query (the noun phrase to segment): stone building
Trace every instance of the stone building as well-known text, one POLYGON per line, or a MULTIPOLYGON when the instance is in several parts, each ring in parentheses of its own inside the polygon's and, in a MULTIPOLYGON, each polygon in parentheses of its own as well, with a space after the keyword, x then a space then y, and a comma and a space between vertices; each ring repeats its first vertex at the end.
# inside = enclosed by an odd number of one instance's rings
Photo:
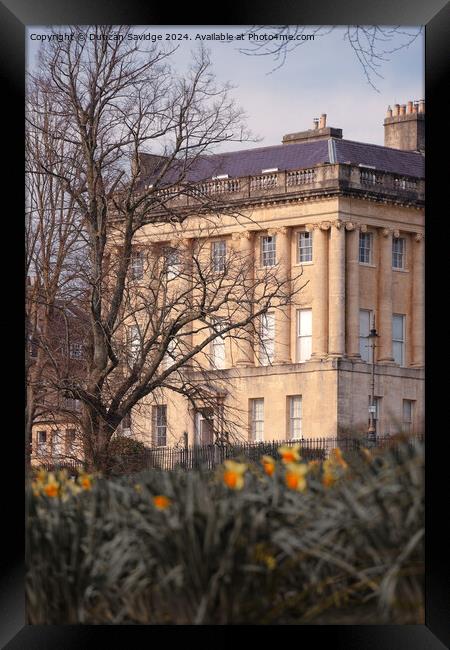
MULTIPOLYGON (((365 434, 368 429, 372 374, 372 352, 367 338, 374 323, 379 336, 375 350, 374 388, 376 432, 381 435, 399 432, 424 433, 424 105, 423 101, 389 108, 384 122, 385 146, 345 140, 341 129, 327 127, 325 114, 315 121, 312 129, 283 136, 281 145, 250 149, 209 157, 199 162, 193 174, 205 193, 220 195, 221 200, 252 220, 236 220, 225 211, 209 245, 224 254, 234 248, 253 256, 256 268, 276 264, 279 273, 291 274, 301 268, 305 286, 288 309, 273 310, 266 321, 266 338, 269 342, 269 357, 262 361, 256 345, 252 349, 226 340, 211 351, 220 360, 212 366, 217 376, 225 376, 231 388, 223 398, 235 406, 240 415, 239 434, 242 439, 263 440, 365 434)), ((133 420, 132 431, 150 445, 171 445, 179 441, 186 430, 190 443, 212 443, 212 422, 218 415, 209 410, 193 410, 183 397, 160 393, 157 400, 149 401, 133 420)), ((140 236, 140 244, 172 237, 169 226, 165 231, 147 225, 140 236)), ((193 218, 183 223, 183 240, 200 237, 193 218)), ((151 182, 152 157, 142 153, 143 169, 148 162, 147 182, 151 182)), ((189 199, 178 198, 180 206, 189 199)))

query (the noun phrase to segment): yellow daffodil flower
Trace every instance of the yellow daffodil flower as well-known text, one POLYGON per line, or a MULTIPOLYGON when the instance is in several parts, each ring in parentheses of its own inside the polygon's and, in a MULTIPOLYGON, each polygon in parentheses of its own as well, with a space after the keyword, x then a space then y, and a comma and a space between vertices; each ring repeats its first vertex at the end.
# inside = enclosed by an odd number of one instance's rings
POLYGON ((276 462, 271 456, 265 455, 261 457, 261 462, 263 466, 264 470, 264 472, 270 476, 272 476, 275 470, 276 464, 276 462))
POLYGON ((292 490, 303 491, 306 489, 307 485, 305 477, 308 471, 308 467, 303 464, 288 463, 286 466, 285 482, 288 488, 292 490))
POLYGON ((236 462, 231 460, 226 460, 224 464, 223 480, 226 486, 231 489, 238 490, 242 489, 244 482, 244 474, 247 469, 247 465, 245 464, 236 462))
POLYGON ((50 497, 55 497, 58 495, 59 487, 60 487, 53 473, 49 473, 48 475, 48 479, 47 483, 44 487, 43 489, 46 495, 50 497))
POLYGON ((283 463, 292 463, 300 460, 301 456, 300 455, 300 445, 296 445, 290 446, 285 445, 278 448, 278 453, 280 454, 283 463))
POLYGON ((348 465, 344 459, 341 450, 338 448, 336 448, 331 450, 330 456, 332 461, 336 464, 340 466, 344 469, 347 469, 348 465))

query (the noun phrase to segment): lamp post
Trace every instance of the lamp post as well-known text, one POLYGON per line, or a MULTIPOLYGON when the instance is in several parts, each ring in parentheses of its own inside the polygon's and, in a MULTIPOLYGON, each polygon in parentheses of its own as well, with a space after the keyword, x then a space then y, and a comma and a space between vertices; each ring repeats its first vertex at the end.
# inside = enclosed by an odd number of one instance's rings
POLYGON ((368 442, 372 443, 376 443, 376 425, 375 414, 376 410, 374 392, 375 394, 375 356, 376 340, 379 336, 376 330, 375 323, 375 315, 373 321, 373 326, 368 336, 368 346, 372 351, 372 367, 371 390, 371 399, 369 409, 370 417, 368 430, 367 434, 368 442))

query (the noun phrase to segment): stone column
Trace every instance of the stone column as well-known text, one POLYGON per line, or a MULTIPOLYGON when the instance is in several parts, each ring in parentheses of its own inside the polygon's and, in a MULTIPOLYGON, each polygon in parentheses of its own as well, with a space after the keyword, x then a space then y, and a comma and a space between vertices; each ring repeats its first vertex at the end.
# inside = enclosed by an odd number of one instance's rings
MULTIPOLYGON (((246 281, 253 285, 254 277, 254 240, 253 233, 249 231, 245 231, 240 233, 233 233, 232 238, 235 250, 239 253, 239 257, 236 262, 241 265, 241 269, 245 270, 245 274, 244 285, 246 281)), ((254 352, 254 335, 253 331, 254 325, 250 324, 243 329, 240 335, 235 331, 235 336, 241 336, 242 338, 234 338, 234 359, 237 366, 253 366, 255 357, 254 352)), ((247 304, 243 304, 237 315, 240 321, 246 318, 250 315, 251 306, 247 304)), ((251 298, 248 294, 246 297, 251 298)))
POLYGON ((424 253, 423 233, 417 233, 412 242, 413 247, 412 292, 412 327, 410 328, 412 337, 411 346, 412 353, 411 364, 414 367, 423 367, 425 362, 425 318, 424 253))
MULTIPOLYGON (((282 364, 291 363, 290 346, 290 305, 275 308, 275 337, 274 364, 282 364)), ((276 240, 276 252, 278 268, 277 273, 278 280, 287 283, 279 290, 284 294, 288 295, 290 288, 291 257, 290 244, 290 230, 284 226, 275 230, 276 240)))
POLYGON ((346 240, 346 344, 347 357, 354 359, 360 359, 359 340, 359 239, 359 231, 352 222, 347 222, 345 226, 347 231, 346 240))
POLYGON ((332 224, 329 251, 329 356, 336 357, 342 357, 345 353, 345 230, 344 225, 339 219, 332 224))
POLYGON ((323 222, 315 228, 313 240, 313 253, 314 271, 312 283, 312 352, 311 359, 319 359, 327 356, 328 348, 328 231, 331 225, 330 222, 323 222))
MULTIPOLYGON (((193 301, 193 240, 185 238, 180 241, 170 243, 175 246, 180 250, 180 256, 182 260, 181 276, 177 285, 176 293, 179 297, 180 309, 183 304, 185 311, 189 311, 192 307, 193 301)), ((193 338, 192 331, 195 323, 191 322, 180 330, 179 341, 182 354, 186 354, 193 346, 193 338)), ((193 362, 191 358, 186 364, 187 367, 191 367, 193 362)))
POLYGON ((389 228, 384 228, 380 230, 380 235, 379 239, 380 245, 379 267, 378 274, 378 312, 379 314, 377 326, 378 334, 380 335, 378 347, 378 363, 390 364, 394 363, 392 346, 392 311, 393 307, 392 296, 392 230, 389 228))

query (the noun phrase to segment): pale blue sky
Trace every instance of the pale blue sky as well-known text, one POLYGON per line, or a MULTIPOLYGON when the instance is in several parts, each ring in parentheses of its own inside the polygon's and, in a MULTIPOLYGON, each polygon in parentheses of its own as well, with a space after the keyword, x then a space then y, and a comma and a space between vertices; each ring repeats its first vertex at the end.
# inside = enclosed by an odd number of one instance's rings
MULTIPOLYGON (((248 115, 248 123, 254 133, 263 138, 258 144, 227 144, 225 150, 280 144, 283 134, 312 128, 314 117, 327 112, 327 125, 343 129, 344 138, 383 145, 383 121, 388 105, 424 98, 424 37, 422 33, 409 47, 392 54, 379 70, 384 78, 373 77, 379 93, 369 86, 354 52, 344 38, 344 27, 336 27, 331 33, 303 43, 289 54, 283 66, 271 73, 276 64, 271 56, 246 56, 238 51, 239 42, 205 42, 211 56, 214 71, 220 81, 230 81, 235 87, 232 94, 248 115)), ((178 33, 187 34, 191 40, 182 40, 173 60, 180 74, 188 64, 190 53, 196 47, 195 34, 242 33, 247 28, 234 26, 173 26, 136 26, 135 31, 155 34, 178 33)), ((27 62, 33 68, 40 43, 31 40, 31 34, 50 33, 50 27, 27 27, 27 62)), ((395 46, 395 42, 389 45, 390 50, 395 46)), ((410 32, 415 28, 404 28, 410 32)))

